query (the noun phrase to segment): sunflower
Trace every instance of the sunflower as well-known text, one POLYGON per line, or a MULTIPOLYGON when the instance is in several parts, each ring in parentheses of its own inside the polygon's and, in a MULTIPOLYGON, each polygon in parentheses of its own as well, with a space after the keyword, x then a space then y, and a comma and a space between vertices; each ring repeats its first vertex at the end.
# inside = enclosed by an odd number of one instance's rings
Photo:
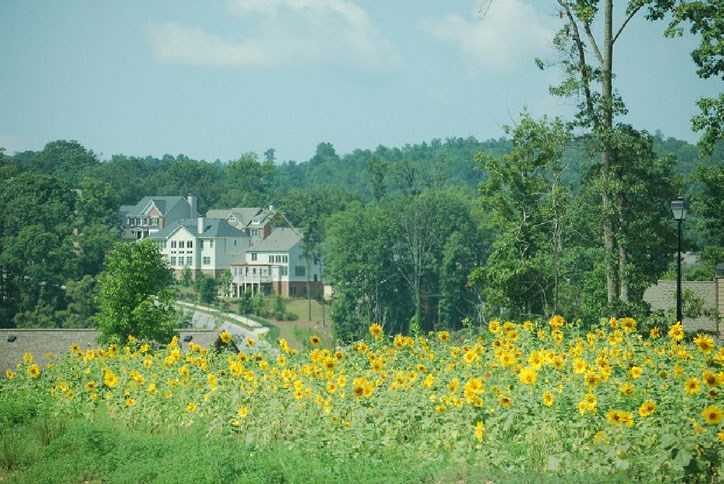
POLYGON ((238 417, 243 418, 247 417, 248 413, 248 408, 245 406, 243 406, 239 408, 237 412, 238 417))
POLYGON ((501 325, 499 321, 495 320, 492 321, 488 323, 488 330, 492 333, 494 334, 499 332, 501 328, 501 325))
POLYGON ((643 373, 643 369, 641 367, 635 366, 630 369, 630 374, 631 378, 636 379, 640 378, 643 373))
POLYGON ((629 317, 625 317, 627 318, 624 318, 620 321, 621 325, 626 333, 629 333, 636 330, 636 326, 637 324, 635 319, 629 317))
POLYGON ((702 416, 707 424, 719 424, 724 417, 724 411, 715 405, 710 405, 705 408, 701 413, 702 416))
POLYGON ((383 333, 383 329, 381 325, 377 323, 373 323, 369 328, 370 333, 376 341, 381 341, 382 339, 383 333))
POLYGON ((693 341, 704 354, 708 355, 712 353, 715 347, 713 337, 703 334, 698 334, 693 341))
POLYGON ((33 378, 38 378, 41 374, 42 372, 40 368, 37 364, 32 364, 28 369, 28 374, 33 378))
POLYGON ((535 370, 531 367, 526 367, 521 370, 519 376, 519 380, 523 383, 528 385, 532 385, 536 383, 537 378, 537 374, 535 370))
POLYGON ((716 373, 713 372, 709 370, 705 370, 702 374, 702 379, 705 383, 706 384, 710 386, 716 386, 718 383, 718 379, 716 373))
POLYGON ((321 339, 316 335, 311 335, 309 338, 310 343, 313 345, 319 345, 321 341, 321 339))
POLYGON ((629 412, 621 410, 614 409, 607 411, 606 418, 608 422, 614 425, 625 425, 629 427, 633 426, 633 415, 629 412))
POLYGON ((186 411, 190 413, 192 413, 196 411, 198 407, 198 405, 197 404, 193 402, 189 402, 186 407, 186 411))
POLYGON ((554 398, 552 393, 549 391, 545 391, 542 395, 542 400, 544 404, 548 407, 552 406, 554 402, 554 398))
POLYGON ((12 370, 8 369, 7 369, 5 373, 6 378, 10 380, 14 378, 15 377, 15 373, 12 370))
POLYGON ((439 331, 437 334, 437 339, 440 341, 446 341, 450 339, 450 333, 447 331, 439 331))
POLYGON ((119 381, 117 375, 111 370, 110 369, 106 369, 104 373, 104 380, 103 378, 104 383, 107 387, 112 388, 116 387, 119 381))
POLYGON ((685 383, 685 390, 688 394, 693 395, 699 393, 700 389, 700 381, 696 378, 689 378, 685 383))
POLYGON ((481 421, 477 421, 475 425, 475 427, 474 434, 477 441, 482 441, 484 434, 484 423, 481 421))
POLYGON ((85 387, 86 390, 90 392, 96 390, 96 384, 93 380, 86 382, 85 387))
POLYGON ((642 417, 649 417, 655 412, 656 408, 656 403, 652 400, 645 400, 641 405, 638 410, 639 415, 642 417))
POLYGON ((669 337, 677 341, 682 341, 685 335, 681 322, 677 322, 676 324, 672 325, 669 329, 668 333, 669 337))
POLYGON ((227 331, 225 330, 220 333, 219 337, 223 344, 227 344, 227 345, 231 343, 233 338, 231 334, 227 331))

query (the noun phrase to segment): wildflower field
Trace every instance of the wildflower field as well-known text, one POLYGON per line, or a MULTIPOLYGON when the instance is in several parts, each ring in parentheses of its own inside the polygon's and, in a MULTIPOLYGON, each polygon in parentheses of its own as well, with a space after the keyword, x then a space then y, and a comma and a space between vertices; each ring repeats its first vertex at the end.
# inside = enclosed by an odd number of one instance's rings
MULTIPOLYGON (((334 481, 395 482, 464 482, 476 480, 539 482, 656 482, 681 481, 720 482, 724 437, 724 408, 720 394, 724 379, 724 352, 709 335, 698 335, 688 342, 680 324, 640 334, 634 319, 609 320, 587 330, 556 317, 546 322, 492 322, 478 332, 439 332, 417 337, 385 335, 382 327, 372 323, 368 339, 342 348, 320 348, 318 336, 310 337, 311 350, 298 352, 281 339, 271 351, 248 345, 242 353, 209 351, 196 345, 182 353, 176 341, 157 351, 138 341, 95 349, 72 348, 68 355, 41 369, 29 354, 14 371, 8 371, 0 384, 0 467, 8 479, 23 482, 137 481, 284 482, 334 481), (23 443, 33 439, 33 451, 23 454, 23 443)), ((221 333, 227 344, 232 336, 221 333)))

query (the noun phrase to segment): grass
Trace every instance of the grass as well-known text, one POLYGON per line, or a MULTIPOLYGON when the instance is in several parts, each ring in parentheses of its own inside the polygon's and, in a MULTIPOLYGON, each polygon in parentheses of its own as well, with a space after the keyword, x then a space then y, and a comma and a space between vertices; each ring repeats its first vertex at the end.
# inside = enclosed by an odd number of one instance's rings
MULTIPOLYGON (((410 463, 392 447, 380 447, 364 458, 336 459, 325 452, 323 446, 310 445, 308 449, 290 449, 281 444, 259 449, 238 436, 224 435, 210 435, 200 427, 153 434, 130 430, 99 414, 94 420, 38 415, 12 428, 5 427, 0 433, 0 481, 23 483, 48 483, 107 482, 111 483, 144 482, 172 483, 181 482, 305 483, 310 482, 427 483, 498 482, 523 483, 563 483, 582 482, 586 476, 538 476, 522 473, 504 474, 490 470, 484 462, 459 462, 452 456, 441 455, 438 459, 410 463), (41 435, 49 425, 57 430, 48 436, 41 435)), ((627 482, 613 478, 604 482, 627 482)))
MULTIPOLYGON (((154 434, 130 430, 99 415, 96 420, 57 418, 44 415, 30 419, 12 428, 5 427, 0 433, 0 480, 21 483, 134 482, 201 482, 288 483, 319 482, 447 482, 447 470, 438 462, 417 463, 413 466, 400 465, 400 458, 393 449, 382 450, 374 459, 374 467, 365 459, 337 461, 313 446, 308 450, 290 450, 282 445, 259 449, 237 437, 226 435, 208 435, 201 427, 154 434), (44 438, 43 432, 50 425, 58 430, 44 438)), ((458 478, 468 479, 456 470, 452 482, 460 482, 458 478)))

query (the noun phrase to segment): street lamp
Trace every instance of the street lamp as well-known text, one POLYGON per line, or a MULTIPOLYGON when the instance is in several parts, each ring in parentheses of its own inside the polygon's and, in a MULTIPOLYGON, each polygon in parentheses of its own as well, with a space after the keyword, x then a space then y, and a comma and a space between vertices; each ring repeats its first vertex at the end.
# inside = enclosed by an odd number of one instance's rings
POLYGON ((673 213, 674 218, 678 224, 678 239, 677 262, 677 307, 676 311, 677 317, 677 322, 682 322, 683 318, 682 309, 682 224, 685 219, 688 206, 688 203, 682 198, 680 197, 670 203, 670 207, 673 213))

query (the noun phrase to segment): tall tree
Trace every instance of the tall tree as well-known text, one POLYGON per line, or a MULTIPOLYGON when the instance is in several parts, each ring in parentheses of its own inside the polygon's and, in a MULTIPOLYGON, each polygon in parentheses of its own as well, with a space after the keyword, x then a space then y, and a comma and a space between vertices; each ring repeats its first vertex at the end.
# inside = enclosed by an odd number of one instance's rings
POLYGON ((564 167, 562 163, 563 152, 570 138, 570 134, 561 121, 534 120, 525 113, 515 128, 505 128, 512 135, 513 149, 510 154, 498 158, 482 154, 478 157, 490 178, 481 184, 482 203, 488 210, 489 222, 496 235, 487 264, 472 275, 471 280, 483 289, 490 316, 506 310, 506 316, 515 318, 548 315, 557 312, 562 272, 562 256, 569 224, 570 189, 561 182, 564 167))
MULTIPOLYGON (((678 0, 631 0, 619 2, 612 0, 557 0, 563 25, 553 41, 561 54, 565 78, 561 84, 550 89, 556 95, 577 97, 580 101, 576 121, 578 125, 588 130, 592 149, 601 153, 601 162, 599 171, 602 220, 602 233, 605 255, 608 305, 612 310, 629 300, 631 281, 627 265, 630 258, 626 239, 619 235, 627 231, 620 216, 624 211, 625 187, 621 179, 627 168, 620 158, 617 145, 616 117, 625 112, 624 103, 614 88, 614 48, 632 19, 644 10, 649 18, 661 18, 668 12, 673 12, 675 17, 670 30, 684 20, 693 22, 700 31, 721 32, 721 0, 710 0, 702 2, 689 2, 678 0), (614 24, 614 4, 625 5, 625 14, 619 25, 614 24), (712 21, 717 27, 711 28, 712 21)), ((702 50, 706 53, 705 58, 721 59, 720 43, 704 40, 702 50), (718 51, 712 54, 710 47, 715 45, 718 51)), ((712 65, 705 63, 704 73, 710 73, 712 65)), ((543 62, 537 60, 539 66, 543 67, 543 62)), ((721 68, 714 65, 714 71, 721 68)))
POLYGON ((7 180, 0 180, 0 240, 0 324, 23 326, 26 322, 22 314, 31 314, 41 303, 52 312, 62 306, 63 294, 62 287, 64 283, 75 276, 75 256, 71 239, 74 225, 76 197, 68 184, 54 176, 31 173, 24 173, 7 180))
POLYGON ((99 277, 99 292, 96 300, 99 310, 93 320, 105 340, 127 341, 128 336, 165 343, 171 340, 177 320, 176 314, 171 304, 176 298, 170 286, 174 280, 172 273, 161 256, 157 244, 149 239, 145 239, 137 243, 118 243, 106 257, 105 270, 99 277))

